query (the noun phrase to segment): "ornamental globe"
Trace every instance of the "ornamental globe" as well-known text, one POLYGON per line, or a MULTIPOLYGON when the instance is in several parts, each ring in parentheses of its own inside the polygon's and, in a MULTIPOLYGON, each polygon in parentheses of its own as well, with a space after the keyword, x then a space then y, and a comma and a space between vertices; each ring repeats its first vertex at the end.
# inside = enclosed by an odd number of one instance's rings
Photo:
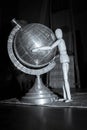
POLYGON ((25 66, 30 67, 38 68, 43 67, 49 63, 54 57, 56 53, 56 48, 52 50, 39 50, 36 52, 32 52, 33 49, 45 46, 51 46, 54 42, 56 39, 54 34, 52 30, 44 25, 37 23, 31 23, 33 24, 29 24, 21 28, 16 34, 14 38, 14 42, 13 47, 14 53, 16 57, 20 62, 22 64, 25 66))

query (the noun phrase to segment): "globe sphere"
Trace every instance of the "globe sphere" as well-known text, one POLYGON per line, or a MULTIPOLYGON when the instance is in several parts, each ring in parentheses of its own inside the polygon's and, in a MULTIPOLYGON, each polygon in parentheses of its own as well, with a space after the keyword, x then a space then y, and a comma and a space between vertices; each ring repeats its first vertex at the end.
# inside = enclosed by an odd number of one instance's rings
POLYGON ((32 52, 33 49, 38 48, 45 46, 51 46, 54 42, 56 39, 54 34, 52 30, 44 25, 37 23, 31 23, 33 24, 29 24, 23 27, 17 32, 15 36, 14 41, 13 47, 14 53, 16 57, 24 66, 38 68, 43 67, 49 63, 54 57, 56 54, 56 48, 52 50, 45 50, 43 51, 39 50, 36 52, 32 52))

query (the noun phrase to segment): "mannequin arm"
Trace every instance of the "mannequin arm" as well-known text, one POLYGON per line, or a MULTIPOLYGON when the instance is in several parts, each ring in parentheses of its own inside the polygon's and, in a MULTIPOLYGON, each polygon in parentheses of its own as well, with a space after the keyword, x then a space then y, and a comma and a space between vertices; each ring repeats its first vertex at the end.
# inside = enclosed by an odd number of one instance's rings
POLYGON ((51 50, 51 47, 49 46, 43 46, 45 47, 41 47, 33 49, 32 52, 42 51, 41 50, 43 51, 50 50, 51 50))
POLYGON ((54 42, 55 43, 50 46, 45 46, 33 49, 32 52, 36 52, 40 50, 44 51, 45 50, 49 50, 54 49, 57 45, 58 47, 58 44, 62 41, 58 40, 60 41, 56 40, 58 41, 54 42))

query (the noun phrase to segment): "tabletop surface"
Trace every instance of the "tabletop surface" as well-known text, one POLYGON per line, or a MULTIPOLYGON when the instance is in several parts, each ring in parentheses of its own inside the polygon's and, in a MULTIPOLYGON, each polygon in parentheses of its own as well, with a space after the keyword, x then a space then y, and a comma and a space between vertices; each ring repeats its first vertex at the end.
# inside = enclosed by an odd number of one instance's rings
POLYGON ((87 129, 87 109, 85 108, 66 108, 68 107, 62 108, 56 108, 40 106, 34 106, 18 105, 4 104, 0 104, 0 130, 66 130, 64 129, 73 130, 82 130, 87 129))

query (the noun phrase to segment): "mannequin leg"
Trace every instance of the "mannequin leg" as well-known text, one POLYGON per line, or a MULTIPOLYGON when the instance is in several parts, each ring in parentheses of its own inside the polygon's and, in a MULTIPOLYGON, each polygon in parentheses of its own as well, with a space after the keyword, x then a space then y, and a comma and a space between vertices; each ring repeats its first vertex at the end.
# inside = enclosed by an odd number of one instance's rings
POLYGON ((66 102, 71 101, 71 98, 70 87, 68 79, 68 78, 69 64, 67 63, 63 63, 62 67, 63 71, 64 80, 64 84, 63 88, 64 100, 66 97, 66 102))

